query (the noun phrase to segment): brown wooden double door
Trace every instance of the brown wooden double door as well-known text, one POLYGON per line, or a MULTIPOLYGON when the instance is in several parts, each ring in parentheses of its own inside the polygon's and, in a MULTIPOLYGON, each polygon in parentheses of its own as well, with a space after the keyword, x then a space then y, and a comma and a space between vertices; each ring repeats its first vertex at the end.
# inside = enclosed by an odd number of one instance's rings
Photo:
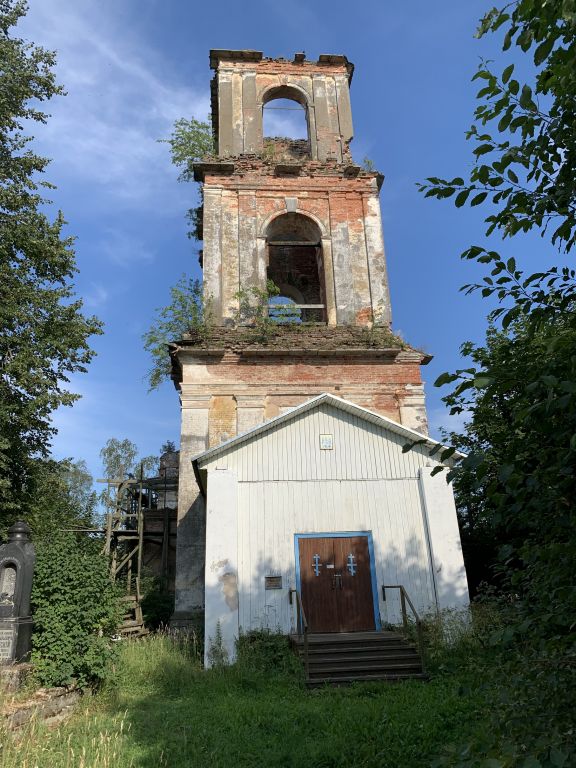
POLYGON ((346 632, 375 630, 375 619, 368 535, 355 536, 311 537, 298 538, 301 597, 310 632, 346 632))

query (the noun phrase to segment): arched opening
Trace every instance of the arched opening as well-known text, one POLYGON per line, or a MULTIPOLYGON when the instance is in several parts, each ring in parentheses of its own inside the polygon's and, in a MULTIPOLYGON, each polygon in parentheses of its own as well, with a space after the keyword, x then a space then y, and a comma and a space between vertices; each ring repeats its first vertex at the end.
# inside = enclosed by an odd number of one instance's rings
POLYGON ((267 278, 279 288, 280 296, 272 298, 270 302, 270 316, 282 322, 326 322, 326 311, 324 270, 320 229, 314 221, 300 213, 286 213, 274 219, 267 227, 266 236, 268 259, 267 278), (289 310, 285 307, 291 302, 289 310))
POLYGON ((263 98, 263 137, 264 155, 272 160, 282 161, 309 158, 311 154, 310 134, 307 104, 305 97, 300 91, 289 86, 279 86, 266 92, 263 98))

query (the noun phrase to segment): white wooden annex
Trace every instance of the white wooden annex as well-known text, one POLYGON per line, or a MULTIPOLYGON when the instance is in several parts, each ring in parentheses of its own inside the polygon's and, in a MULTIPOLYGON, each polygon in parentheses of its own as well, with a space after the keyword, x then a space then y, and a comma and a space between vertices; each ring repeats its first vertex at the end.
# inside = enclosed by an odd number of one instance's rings
POLYGON ((429 455, 436 442, 428 439, 408 452, 401 451, 405 443, 422 440, 422 435, 382 416, 329 394, 323 394, 194 458, 193 467, 206 501, 205 635, 207 649, 219 626, 224 644, 231 660, 238 631, 265 627, 287 633, 295 630, 294 606, 289 601, 289 589, 298 588, 297 537, 316 533, 324 535, 358 532, 370 538, 376 626, 401 621, 396 590, 383 591, 381 586, 403 584, 421 615, 437 608, 458 608, 468 605, 468 591, 452 490, 443 472, 431 477, 431 470, 440 463, 429 455))

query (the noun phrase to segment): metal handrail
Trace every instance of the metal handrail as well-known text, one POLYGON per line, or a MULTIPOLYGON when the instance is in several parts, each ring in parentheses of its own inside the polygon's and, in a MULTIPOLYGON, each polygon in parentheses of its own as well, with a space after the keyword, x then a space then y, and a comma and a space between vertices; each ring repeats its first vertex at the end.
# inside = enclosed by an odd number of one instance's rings
POLYGON ((386 589, 398 589, 400 593, 401 608, 404 633, 408 636, 408 617, 406 607, 406 603, 410 608, 414 617, 417 636, 417 644, 421 659, 422 669, 424 672, 425 660, 425 652, 423 636, 423 624, 406 590, 403 585, 382 585, 382 592, 384 603, 386 600, 386 589))
POLYGON ((293 604, 293 593, 296 598, 297 624, 297 632, 299 636, 303 638, 303 646, 304 660, 306 679, 309 679, 309 664, 308 641, 308 625, 302 603, 301 597, 297 589, 291 588, 289 591, 289 600, 290 604, 293 604))

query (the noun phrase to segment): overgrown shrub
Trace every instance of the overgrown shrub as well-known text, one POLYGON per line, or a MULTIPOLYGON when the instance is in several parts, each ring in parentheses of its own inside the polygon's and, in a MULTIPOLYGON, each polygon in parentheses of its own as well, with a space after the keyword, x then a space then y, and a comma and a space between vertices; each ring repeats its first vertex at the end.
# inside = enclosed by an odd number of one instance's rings
POLYGON ((483 699, 482 714, 474 736, 465 742, 448 743, 432 764, 436 768, 561 768, 576 765, 576 748, 573 725, 573 701, 576 688, 576 667, 573 655, 566 653, 562 646, 554 648, 549 644, 537 642, 527 631, 521 641, 514 629, 519 623, 515 601, 489 596, 472 605, 469 620, 462 613, 446 612, 426 619, 424 626, 428 658, 428 670, 436 680, 452 676, 461 681, 462 696, 483 699))
MULTIPOLYGON (((474 602, 468 610, 456 609, 447 609, 425 616, 423 620, 423 638, 425 646, 428 672, 439 673, 461 670, 470 664, 474 664, 477 654, 486 654, 490 646, 489 639, 496 632, 500 630, 504 623, 504 614, 495 602, 474 602)), ((412 639, 416 639, 415 627, 412 639)))
POLYGON ((266 629, 259 629, 240 634, 237 643, 237 664, 240 669, 252 672, 257 672, 287 674, 302 674, 303 668, 296 655, 290 648, 289 638, 283 634, 266 629))
POLYGON ((71 533, 59 533, 50 540, 36 542, 37 559, 32 592, 32 600, 35 624, 34 629, 32 659, 37 680, 44 685, 67 685, 75 681, 79 687, 95 686, 106 678, 116 652, 112 637, 117 631, 121 616, 121 612, 117 589, 109 580, 107 559, 101 552, 101 544, 85 536, 79 537, 71 533))

